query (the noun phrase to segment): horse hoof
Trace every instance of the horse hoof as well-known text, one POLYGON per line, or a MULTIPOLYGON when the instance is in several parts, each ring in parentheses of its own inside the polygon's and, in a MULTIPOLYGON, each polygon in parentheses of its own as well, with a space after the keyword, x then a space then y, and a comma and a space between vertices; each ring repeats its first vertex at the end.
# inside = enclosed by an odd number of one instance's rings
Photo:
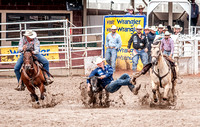
POLYGON ((35 103, 39 105, 40 104, 38 100, 37 102, 35 103))
POLYGON ((42 99, 40 100, 44 100, 45 97, 43 96, 39 97, 42 99))
POLYGON ((154 99, 154 102, 157 103, 158 101, 158 99, 154 99))
POLYGON ((167 101, 167 98, 163 98, 164 101, 167 101))

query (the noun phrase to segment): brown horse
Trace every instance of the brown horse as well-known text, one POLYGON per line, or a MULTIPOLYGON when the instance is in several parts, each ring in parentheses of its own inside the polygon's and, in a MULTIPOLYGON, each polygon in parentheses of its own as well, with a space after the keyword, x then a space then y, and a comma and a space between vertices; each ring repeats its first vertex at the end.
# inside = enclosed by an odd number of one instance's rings
POLYGON ((24 53, 23 61, 24 61, 23 63, 21 75, 21 79, 23 82, 27 87, 27 89, 32 93, 30 94, 33 102, 36 101, 37 104, 39 104, 38 97, 35 92, 35 88, 39 88, 40 90, 41 96, 39 97, 43 100, 44 100, 44 96, 45 88, 44 89, 45 78, 42 71, 40 67, 40 65, 38 61, 34 61, 35 56, 34 58, 32 51, 33 50, 25 50, 24 53))

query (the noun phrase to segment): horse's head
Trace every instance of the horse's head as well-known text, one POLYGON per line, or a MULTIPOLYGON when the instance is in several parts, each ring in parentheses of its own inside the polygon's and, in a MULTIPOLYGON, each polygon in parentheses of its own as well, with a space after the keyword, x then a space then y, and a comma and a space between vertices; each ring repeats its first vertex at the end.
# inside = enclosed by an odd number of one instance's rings
POLYGON ((92 87, 92 91, 95 92, 97 92, 99 90, 98 81, 98 77, 97 76, 93 76, 91 77, 90 78, 90 82, 92 87))
POLYGON ((33 68, 33 57, 32 50, 30 49, 26 49, 24 52, 23 60, 24 62, 24 67, 26 71, 32 68, 33 68))
POLYGON ((152 45, 151 43, 151 50, 152 62, 151 60, 152 64, 157 65, 158 63, 159 57, 162 53, 161 49, 160 48, 161 41, 160 40, 156 40, 152 45))

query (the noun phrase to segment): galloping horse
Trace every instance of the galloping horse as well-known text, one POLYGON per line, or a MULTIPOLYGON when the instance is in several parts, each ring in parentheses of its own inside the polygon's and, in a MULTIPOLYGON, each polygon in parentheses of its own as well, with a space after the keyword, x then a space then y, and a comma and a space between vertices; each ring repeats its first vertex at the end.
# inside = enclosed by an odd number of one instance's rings
POLYGON ((24 51, 23 63, 21 75, 21 79, 23 82, 27 87, 27 89, 31 92, 30 96, 31 94, 32 101, 36 101, 37 104, 39 104, 38 97, 35 92, 35 88, 39 87, 41 95, 40 97, 43 101, 44 100, 44 96, 45 88, 44 89, 45 78, 41 69, 38 61, 34 61, 35 57, 33 54, 31 49, 28 49, 24 51))
POLYGON ((160 42, 156 45, 152 44, 151 46, 152 46, 151 52, 152 58, 152 68, 150 70, 150 74, 152 85, 153 98, 155 103, 158 101, 156 94, 157 93, 159 99, 159 103, 161 103, 161 95, 159 89, 160 88, 164 88, 164 92, 163 99, 164 101, 168 100, 169 91, 171 90, 173 98, 172 96, 173 102, 174 100, 175 94, 175 90, 176 82, 174 78, 173 80, 173 76, 171 66, 168 60, 164 58, 162 52, 160 48, 160 42))

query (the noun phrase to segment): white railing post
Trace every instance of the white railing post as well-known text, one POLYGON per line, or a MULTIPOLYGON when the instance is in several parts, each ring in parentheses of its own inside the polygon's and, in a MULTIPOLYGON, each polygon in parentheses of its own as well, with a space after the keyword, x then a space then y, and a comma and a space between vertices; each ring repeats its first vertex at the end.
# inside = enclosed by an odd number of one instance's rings
POLYGON ((198 41, 195 36, 194 43, 194 74, 198 74, 198 63, 199 65, 198 61, 199 63, 198 58, 198 41))
POLYGON ((88 47, 87 42, 88 44, 87 39, 87 27, 85 27, 85 50, 86 48, 85 53, 85 57, 87 57, 87 45, 88 47))

